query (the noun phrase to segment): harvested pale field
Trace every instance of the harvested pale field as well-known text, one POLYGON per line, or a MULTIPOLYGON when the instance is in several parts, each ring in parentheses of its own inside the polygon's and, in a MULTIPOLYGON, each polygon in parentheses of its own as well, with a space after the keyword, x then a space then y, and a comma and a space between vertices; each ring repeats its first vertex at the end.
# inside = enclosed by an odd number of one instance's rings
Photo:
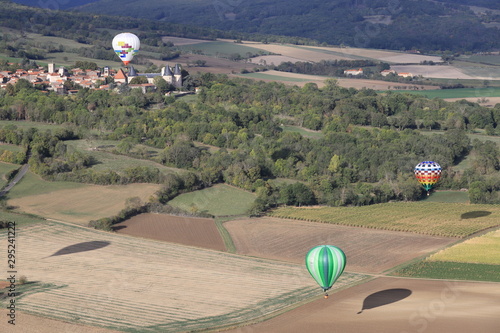
MULTIPOLYGON (((290 264, 258 259, 167 243, 148 240, 52 222, 24 227, 17 230, 17 242, 22 245, 16 269, 31 281, 37 281, 30 290, 17 297, 16 304, 23 312, 84 325, 94 325, 109 329, 142 332, 171 332, 188 331, 254 319, 259 316, 283 309, 296 302, 304 300, 321 293, 303 265, 290 264), (82 246, 99 243, 99 246, 82 246)), ((339 285, 343 286, 358 281, 361 277, 355 274, 345 274, 339 285)), ((6 248, 6 233, 0 235, 0 247, 6 248)))
POLYGON ((123 222, 114 225, 113 229, 122 234, 176 243, 221 251, 225 251, 226 249, 223 241, 213 219, 175 216, 171 215, 146 213, 135 216, 123 222))
POLYGON ((402 83, 392 82, 377 80, 359 79, 349 78, 337 78, 338 85, 342 87, 360 89, 364 88, 376 90, 392 90, 404 92, 406 90, 395 90, 395 86, 404 87, 410 89, 417 86, 419 90, 433 90, 437 88, 436 86, 426 85, 419 85, 408 83, 402 83))
MULTIPOLYGON (((365 88, 377 90, 389 90, 394 89, 395 86, 417 87, 421 90, 425 90, 436 89, 436 86, 424 85, 405 84, 387 81, 363 79, 349 78, 336 78, 325 76, 321 76, 295 73, 276 71, 275 69, 263 72, 259 72, 257 80, 281 82, 287 84, 293 84, 301 87, 307 83, 316 83, 320 88, 324 86, 327 79, 336 79, 339 86, 347 88, 353 88, 360 89, 365 88)), ((251 74, 249 75, 239 75, 242 77, 248 77, 256 74, 251 74)))
POLYGON ((34 315, 20 311, 16 311, 16 325, 14 326, 7 323, 7 310, 1 307, 0 312, 0 332, 5 333, 82 333, 119 333, 119 331, 112 330, 91 326, 81 325, 43 317, 34 315))
POLYGON ((263 55, 265 56, 260 56, 252 58, 251 57, 251 62, 255 64, 264 65, 262 64, 269 65, 273 65, 277 66, 284 62, 293 62, 291 63, 299 62, 303 62, 306 60, 293 57, 280 55, 263 55))
POLYGON ((460 100, 464 100, 464 99, 470 102, 478 103, 482 106, 489 107, 493 107, 498 103, 500 103, 500 97, 485 97, 484 101, 482 98, 474 97, 467 97, 463 98, 452 98, 444 99, 445 101, 452 102, 460 100))
POLYGON ((425 55, 406 53, 394 51, 386 50, 367 49, 359 48, 353 48, 349 47, 345 48, 335 47, 313 47, 307 46, 308 49, 317 49, 318 51, 337 52, 344 54, 347 56, 353 56, 376 59, 382 61, 392 63, 419 63, 423 61, 427 61, 442 62, 442 57, 425 55))
POLYGON ((444 65, 436 65, 432 66, 428 65, 394 65, 390 68, 399 73, 407 72, 412 74, 416 76, 421 75, 425 78, 432 78, 455 79, 473 79, 490 80, 492 76, 470 75, 465 73, 460 69, 456 67, 452 66, 444 65))
POLYGON ((500 265, 500 229, 481 236, 471 238, 461 243, 441 251, 428 258, 429 261, 448 261, 453 262, 476 263, 500 265))
POLYGON ((311 248, 319 244, 329 244, 337 246, 344 250, 348 259, 346 269, 348 271, 367 273, 380 273, 412 259, 426 255, 458 240, 454 238, 427 236, 401 232, 386 231, 363 228, 351 227, 275 218, 265 217, 230 221, 224 224, 231 236, 239 254, 300 263, 304 262, 304 255, 311 248))
POLYGON ((253 47, 281 55, 299 59, 303 61, 312 61, 316 62, 322 60, 335 60, 370 59, 374 59, 391 63, 419 63, 423 61, 427 61, 442 62, 441 57, 416 54, 412 54, 393 51, 356 48, 324 47, 306 46, 298 46, 283 44, 267 44, 251 42, 244 42, 244 44, 249 44, 253 47))
POLYGON ((403 333, 415 333, 419 332, 432 333, 469 333, 473 332, 490 333, 497 333, 500 326, 500 283, 454 282, 448 281, 384 278, 378 279, 332 294, 327 300, 319 299, 262 323, 225 332, 230 333, 256 332, 263 333, 297 333, 301 332, 330 333, 361 332, 380 333, 396 332, 403 333))
POLYGON ((79 224, 86 224, 91 220, 113 216, 125 207, 126 200, 132 197, 138 197, 143 201, 147 202, 154 193, 160 189, 160 185, 154 184, 130 184, 128 185, 112 185, 108 186, 90 185, 73 189, 65 189, 42 194, 23 197, 9 200, 9 205, 15 206, 18 211, 24 212, 58 220, 66 221, 79 224))

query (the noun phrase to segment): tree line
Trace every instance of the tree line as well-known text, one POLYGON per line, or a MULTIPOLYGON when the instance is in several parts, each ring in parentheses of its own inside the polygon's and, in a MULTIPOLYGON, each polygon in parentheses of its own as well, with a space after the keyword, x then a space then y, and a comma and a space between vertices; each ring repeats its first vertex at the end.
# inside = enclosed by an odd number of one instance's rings
POLYGON ((195 102, 189 102, 155 93, 144 94, 138 89, 124 90, 120 93, 82 89, 72 97, 43 93, 19 81, 14 87, 0 91, 0 119, 66 124, 69 129, 53 131, 22 130, 14 126, 0 129, 0 141, 29 147, 31 154, 29 162, 32 170, 48 179, 79 181, 100 184, 121 184, 133 182, 151 182, 165 185, 157 195, 163 203, 180 193, 224 182, 258 193, 254 212, 281 204, 304 205, 315 203, 331 205, 361 205, 398 200, 416 200, 425 193, 413 177, 413 167, 422 160, 436 160, 443 166, 443 177, 437 187, 451 189, 488 187, 491 196, 471 196, 473 202, 493 202, 498 199, 498 172, 500 168, 498 146, 491 142, 471 141, 467 134, 476 129, 489 129, 490 134, 499 135, 500 105, 491 109, 463 101, 450 103, 408 94, 394 93, 379 95, 373 91, 341 88, 332 79, 321 89, 314 84, 290 87, 279 83, 268 83, 242 79, 231 79, 224 75, 202 74, 190 77, 201 88, 195 102), (137 155, 132 148, 140 143, 161 150, 155 160, 167 166, 189 170, 186 174, 163 174, 155 167, 137 167, 119 171, 98 172, 91 167, 98 162, 85 152, 68 149, 66 140, 90 137, 90 130, 99 130, 99 139, 118 140, 117 153, 150 159, 147 154, 137 155), (313 139, 284 129, 287 126, 305 127, 320 131, 321 136, 313 139), (452 168, 465 158, 471 159, 471 166, 461 171, 452 168))

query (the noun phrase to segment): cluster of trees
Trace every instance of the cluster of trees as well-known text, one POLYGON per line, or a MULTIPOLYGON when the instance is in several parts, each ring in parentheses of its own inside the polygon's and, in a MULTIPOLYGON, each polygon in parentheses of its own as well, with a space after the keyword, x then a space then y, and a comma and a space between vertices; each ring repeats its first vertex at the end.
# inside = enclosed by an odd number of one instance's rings
MULTIPOLYGON (((149 4, 138 4, 130 3, 126 6, 120 6, 119 0, 113 1, 97 1, 80 9, 95 13, 112 12, 117 15, 150 18, 177 23, 192 22, 194 17, 197 25, 231 32, 239 32, 241 39, 251 38, 263 41, 274 38, 265 34, 288 36, 297 43, 306 43, 310 40, 338 45, 343 44, 356 47, 380 48, 409 50, 414 49, 424 50, 483 51, 498 48, 497 28, 487 28, 482 22, 492 18, 485 15, 477 16, 467 7, 456 3, 479 6, 478 1, 468 0, 447 0, 443 2, 425 0, 419 1, 408 0, 388 1, 349 0, 333 1, 312 0, 305 3, 298 0, 276 0, 271 3, 265 0, 257 0, 249 2, 219 0, 210 5, 203 3, 194 3, 170 6, 167 12, 159 13, 158 8, 153 2, 149 4)), ((482 0, 483 4, 490 8, 499 7, 491 0, 482 0)))
MULTIPOLYGON (((308 62, 284 62, 279 65, 271 68, 280 71, 306 74, 336 76, 344 76, 344 70, 350 69, 363 68, 366 72, 379 73, 383 70, 391 68, 388 63, 370 61, 372 60, 322 60, 314 63, 308 62)), ((367 76, 370 73, 366 73, 367 76)))
MULTIPOLYGON (((471 52, 495 50, 500 46, 496 29, 485 26, 482 21, 489 22, 494 18, 491 14, 478 16, 466 7, 448 2, 402 0, 398 1, 368 1, 350 0, 331 2, 314 0, 304 3, 297 0, 279 0, 272 3, 262 0, 244 4, 227 1, 217 1, 212 4, 196 3, 169 6, 168 13, 161 12, 154 3, 128 3, 126 7, 115 1, 97 1, 77 9, 94 13, 72 12, 25 7, 3 0, 0 21, 3 26, 23 31, 41 33, 48 36, 58 36, 73 39, 93 46, 85 51, 82 47, 78 52, 85 52, 94 57, 105 57, 103 50, 110 51, 109 42, 112 38, 108 29, 141 31, 140 37, 146 47, 164 48, 165 58, 172 59, 179 52, 161 43, 161 36, 170 35, 182 37, 211 39, 224 38, 305 45, 327 44, 405 50, 471 52), (194 16, 197 26, 184 24, 193 21, 194 16), (102 13, 111 13, 122 17, 107 16, 102 13), (158 18, 154 21, 139 18, 158 18), (382 22, 377 22, 377 18, 386 18, 382 22)), ((55 45, 43 52, 61 52, 60 45, 55 45)), ((484 0, 491 9, 496 5, 484 0)), ((36 6, 44 6, 37 1, 36 6)))
POLYGON ((71 125, 70 129, 51 132, 6 128, 0 129, 0 141, 26 146, 31 150, 30 163, 32 170, 50 179, 82 181, 103 184, 120 184, 132 182, 152 182, 166 185, 158 195, 160 201, 165 202, 180 193, 202 188, 222 181, 258 193, 255 211, 281 204, 304 205, 314 203, 333 205, 360 205, 397 200, 415 200, 424 192, 413 176, 413 167, 422 160, 437 160, 443 168, 442 188, 468 188, 473 183, 492 184, 492 196, 475 199, 488 202, 493 200, 500 168, 498 147, 490 142, 470 141, 467 132, 477 128, 487 128, 492 134, 500 134, 500 105, 490 109, 464 101, 449 103, 408 94, 392 93, 381 96, 370 90, 344 89, 331 79, 322 90, 312 83, 301 88, 242 79, 231 79, 223 75, 201 74, 191 78, 201 89, 196 102, 189 103, 172 97, 166 99, 158 93, 143 94, 139 89, 125 90, 121 93, 83 89, 73 96, 46 94, 19 82, 9 90, 0 90, 0 119, 27 120, 71 125), (68 149, 65 140, 85 137, 85 129, 100 130, 102 139, 120 140, 116 152, 138 157, 133 148, 138 143, 161 149, 156 161, 168 166, 190 170, 182 175, 163 174, 157 168, 137 167, 119 171, 96 172, 91 166, 97 162, 84 152, 68 149), (321 130, 322 136, 312 139, 295 132, 283 131, 284 123, 321 130), (455 171, 452 167, 468 156, 473 166, 463 171, 455 171), (438 134, 426 135, 435 129, 441 130, 438 134), (284 177, 292 182, 280 182, 284 177))

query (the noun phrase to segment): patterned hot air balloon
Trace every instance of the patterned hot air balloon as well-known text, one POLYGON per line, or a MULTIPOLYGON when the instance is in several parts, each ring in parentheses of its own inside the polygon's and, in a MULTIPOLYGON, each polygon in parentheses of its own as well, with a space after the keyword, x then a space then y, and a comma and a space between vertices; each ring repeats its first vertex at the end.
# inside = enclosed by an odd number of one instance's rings
POLYGON ((416 166, 414 170, 415 175, 417 179, 427 191, 427 195, 429 195, 429 192, 435 183, 436 184, 440 177, 442 169, 438 163, 431 161, 423 161, 416 166))
MULTIPOLYGON (((313 248, 307 253, 305 261, 308 271, 325 292, 332 287, 335 282, 340 276, 344 270, 346 263, 346 257, 343 251, 338 247, 330 245, 321 245, 313 248)), ((325 294, 325 299, 329 295, 325 294)))
POLYGON ((120 33, 113 38, 112 45, 115 52, 118 55, 125 65, 128 65, 140 48, 140 41, 138 37, 134 34, 130 33, 120 33))

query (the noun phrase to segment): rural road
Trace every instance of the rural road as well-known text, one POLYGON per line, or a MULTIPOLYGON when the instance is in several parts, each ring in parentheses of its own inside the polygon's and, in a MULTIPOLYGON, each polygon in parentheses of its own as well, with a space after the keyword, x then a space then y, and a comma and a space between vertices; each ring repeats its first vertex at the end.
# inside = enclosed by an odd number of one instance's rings
POLYGON ((28 164, 24 164, 16 175, 10 183, 1 191, 0 192, 0 197, 4 196, 11 188, 19 182, 29 169, 29 165, 28 164))

